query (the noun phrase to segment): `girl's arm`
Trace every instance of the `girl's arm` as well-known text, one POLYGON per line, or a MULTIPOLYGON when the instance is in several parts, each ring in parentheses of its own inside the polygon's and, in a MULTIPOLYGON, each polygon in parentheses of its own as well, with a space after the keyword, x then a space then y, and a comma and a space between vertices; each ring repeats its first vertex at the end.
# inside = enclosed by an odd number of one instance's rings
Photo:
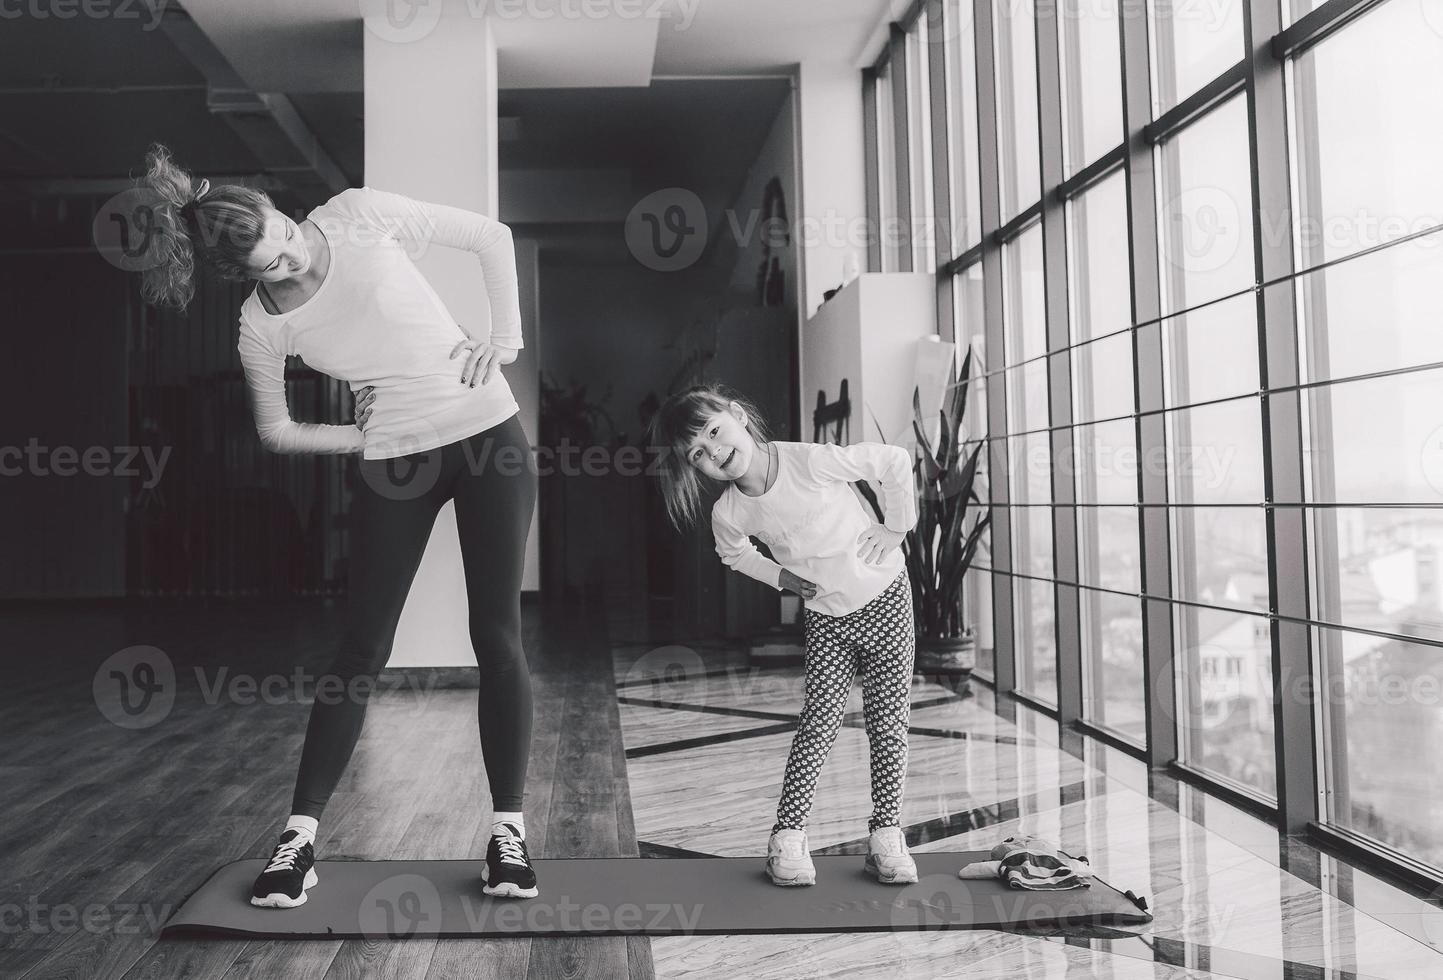
POLYGON ((422 201, 404 195, 367 187, 347 189, 338 195, 356 216, 376 228, 398 238, 453 247, 474 253, 480 261, 491 312, 491 344, 515 350, 523 349, 517 271, 513 236, 508 226, 483 214, 458 207, 422 201))
POLYGON ((360 452, 365 447, 362 431, 354 425, 333 425, 295 422, 289 415, 284 382, 285 358, 242 326, 238 348, 251 398, 253 415, 262 446, 273 452, 287 454, 342 454, 360 452))
POLYGON ((851 482, 861 479, 875 480, 883 487, 884 526, 893 532, 904 533, 912 529, 918 521, 911 455, 905 448, 886 444, 864 442, 849 446, 830 444, 813 444, 806 458, 814 479, 851 482))
POLYGON ((761 554, 744 532, 721 513, 719 507, 713 507, 711 520, 716 550, 724 564, 780 591, 782 566, 761 554))

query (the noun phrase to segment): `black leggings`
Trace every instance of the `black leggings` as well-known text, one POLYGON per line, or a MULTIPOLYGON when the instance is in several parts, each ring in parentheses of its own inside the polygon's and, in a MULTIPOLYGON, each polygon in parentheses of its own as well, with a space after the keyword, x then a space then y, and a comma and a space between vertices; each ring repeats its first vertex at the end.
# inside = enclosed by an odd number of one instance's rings
POLYGON ((478 712, 481 745, 495 811, 521 812, 532 729, 531 683, 520 632, 520 594, 525 547, 536 499, 536 470, 527 436, 517 414, 487 430, 439 448, 388 459, 359 460, 351 511, 348 618, 344 636, 327 672, 318 679, 293 798, 293 812, 319 819, 355 748, 375 678, 390 657, 397 624, 439 510, 447 499, 454 500, 468 599, 470 636, 481 672, 478 712))

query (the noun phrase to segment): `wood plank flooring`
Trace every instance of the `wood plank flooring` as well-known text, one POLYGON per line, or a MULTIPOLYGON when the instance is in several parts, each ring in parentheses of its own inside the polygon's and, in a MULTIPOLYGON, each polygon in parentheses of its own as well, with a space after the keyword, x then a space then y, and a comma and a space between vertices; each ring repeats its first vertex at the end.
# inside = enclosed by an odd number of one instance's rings
MULTIPOLYGON (((268 856, 287 813, 314 680, 327 661, 342 620, 341 603, 7 609, 0 616, 0 660, 7 671, 9 696, 0 724, 8 755, 0 769, 7 791, 0 800, 0 908, 7 912, 0 942, 0 977, 17 980, 312 978, 653 978, 650 942, 646 937, 291 942, 206 939, 156 941, 157 931, 173 909, 220 865, 239 858, 268 856), (133 730, 116 726, 100 711, 93 686, 98 668, 116 651, 141 644, 157 648, 174 673, 175 704, 156 724, 133 730), (246 695, 246 677, 270 696, 246 695), (309 672, 311 687, 295 680, 297 667, 309 672)), ((373 695, 360 743, 322 821, 318 853, 329 858, 432 858, 485 855, 491 812, 476 726, 475 689, 425 689, 373 695)), ((524 611, 536 709, 525 811, 530 852, 536 857, 637 855, 606 625, 585 610, 528 605, 524 611)))

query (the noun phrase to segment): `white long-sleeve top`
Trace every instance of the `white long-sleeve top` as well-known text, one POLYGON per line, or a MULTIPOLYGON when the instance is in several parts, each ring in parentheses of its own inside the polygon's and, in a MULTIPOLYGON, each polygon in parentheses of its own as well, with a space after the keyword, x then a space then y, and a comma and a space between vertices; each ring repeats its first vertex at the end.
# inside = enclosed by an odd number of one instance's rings
POLYGON ((731 482, 712 507, 711 521, 717 552, 726 565, 779 590, 782 568, 818 585, 814 598, 804 600, 805 607, 830 615, 844 615, 860 608, 882 593, 895 579, 906 563, 900 547, 892 551, 877 565, 869 565, 857 556, 859 535, 876 522, 848 483, 863 479, 880 483, 886 528, 904 533, 916 525, 917 516, 911 454, 902 447, 865 442, 850 446, 774 441, 779 460, 776 478, 769 490, 751 497, 731 482), (776 561, 764 557, 748 538, 751 534, 767 545, 776 561))
POLYGON ((523 348, 514 245, 509 228, 495 219, 465 209, 420 201, 395 193, 363 187, 344 190, 308 214, 330 244, 330 265, 317 291, 296 309, 279 314, 268 313, 254 290, 241 306, 238 346, 261 442, 274 452, 330 454, 362 452, 365 459, 389 458, 448 444, 490 428, 519 410, 502 372, 473 388, 460 382, 464 358, 449 359, 455 345, 468 336, 414 263, 408 252, 441 244, 477 254, 491 310, 491 343, 510 348, 523 348), (349 383, 352 392, 373 385, 375 397, 367 426, 298 423, 290 418, 285 393, 285 356, 298 355, 311 368, 349 383))

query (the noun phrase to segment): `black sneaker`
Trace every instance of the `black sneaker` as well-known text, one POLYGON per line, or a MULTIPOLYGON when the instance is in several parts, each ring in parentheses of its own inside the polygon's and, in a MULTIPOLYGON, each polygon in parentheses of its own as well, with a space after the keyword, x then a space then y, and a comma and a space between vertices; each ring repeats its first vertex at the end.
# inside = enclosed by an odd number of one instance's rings
POLYGON ((254 883, 250 900, 253 906, 276 908, 291 908, 304 904, 307 900, 306 889, 314 887, 318 880, 314 867, 314 848, 310 839, 301 836, 298 830, 288 830, 282 835, 271 859, 254 883))
POLYGON ((503 833, 492 835, 488 845, 484 871, 486 881, 482 891, 488 895, 505 897, 532 898, 538 895, 535 872, 531 866, 524 840, 515 826, 509 823, 502 823, 503 833))

